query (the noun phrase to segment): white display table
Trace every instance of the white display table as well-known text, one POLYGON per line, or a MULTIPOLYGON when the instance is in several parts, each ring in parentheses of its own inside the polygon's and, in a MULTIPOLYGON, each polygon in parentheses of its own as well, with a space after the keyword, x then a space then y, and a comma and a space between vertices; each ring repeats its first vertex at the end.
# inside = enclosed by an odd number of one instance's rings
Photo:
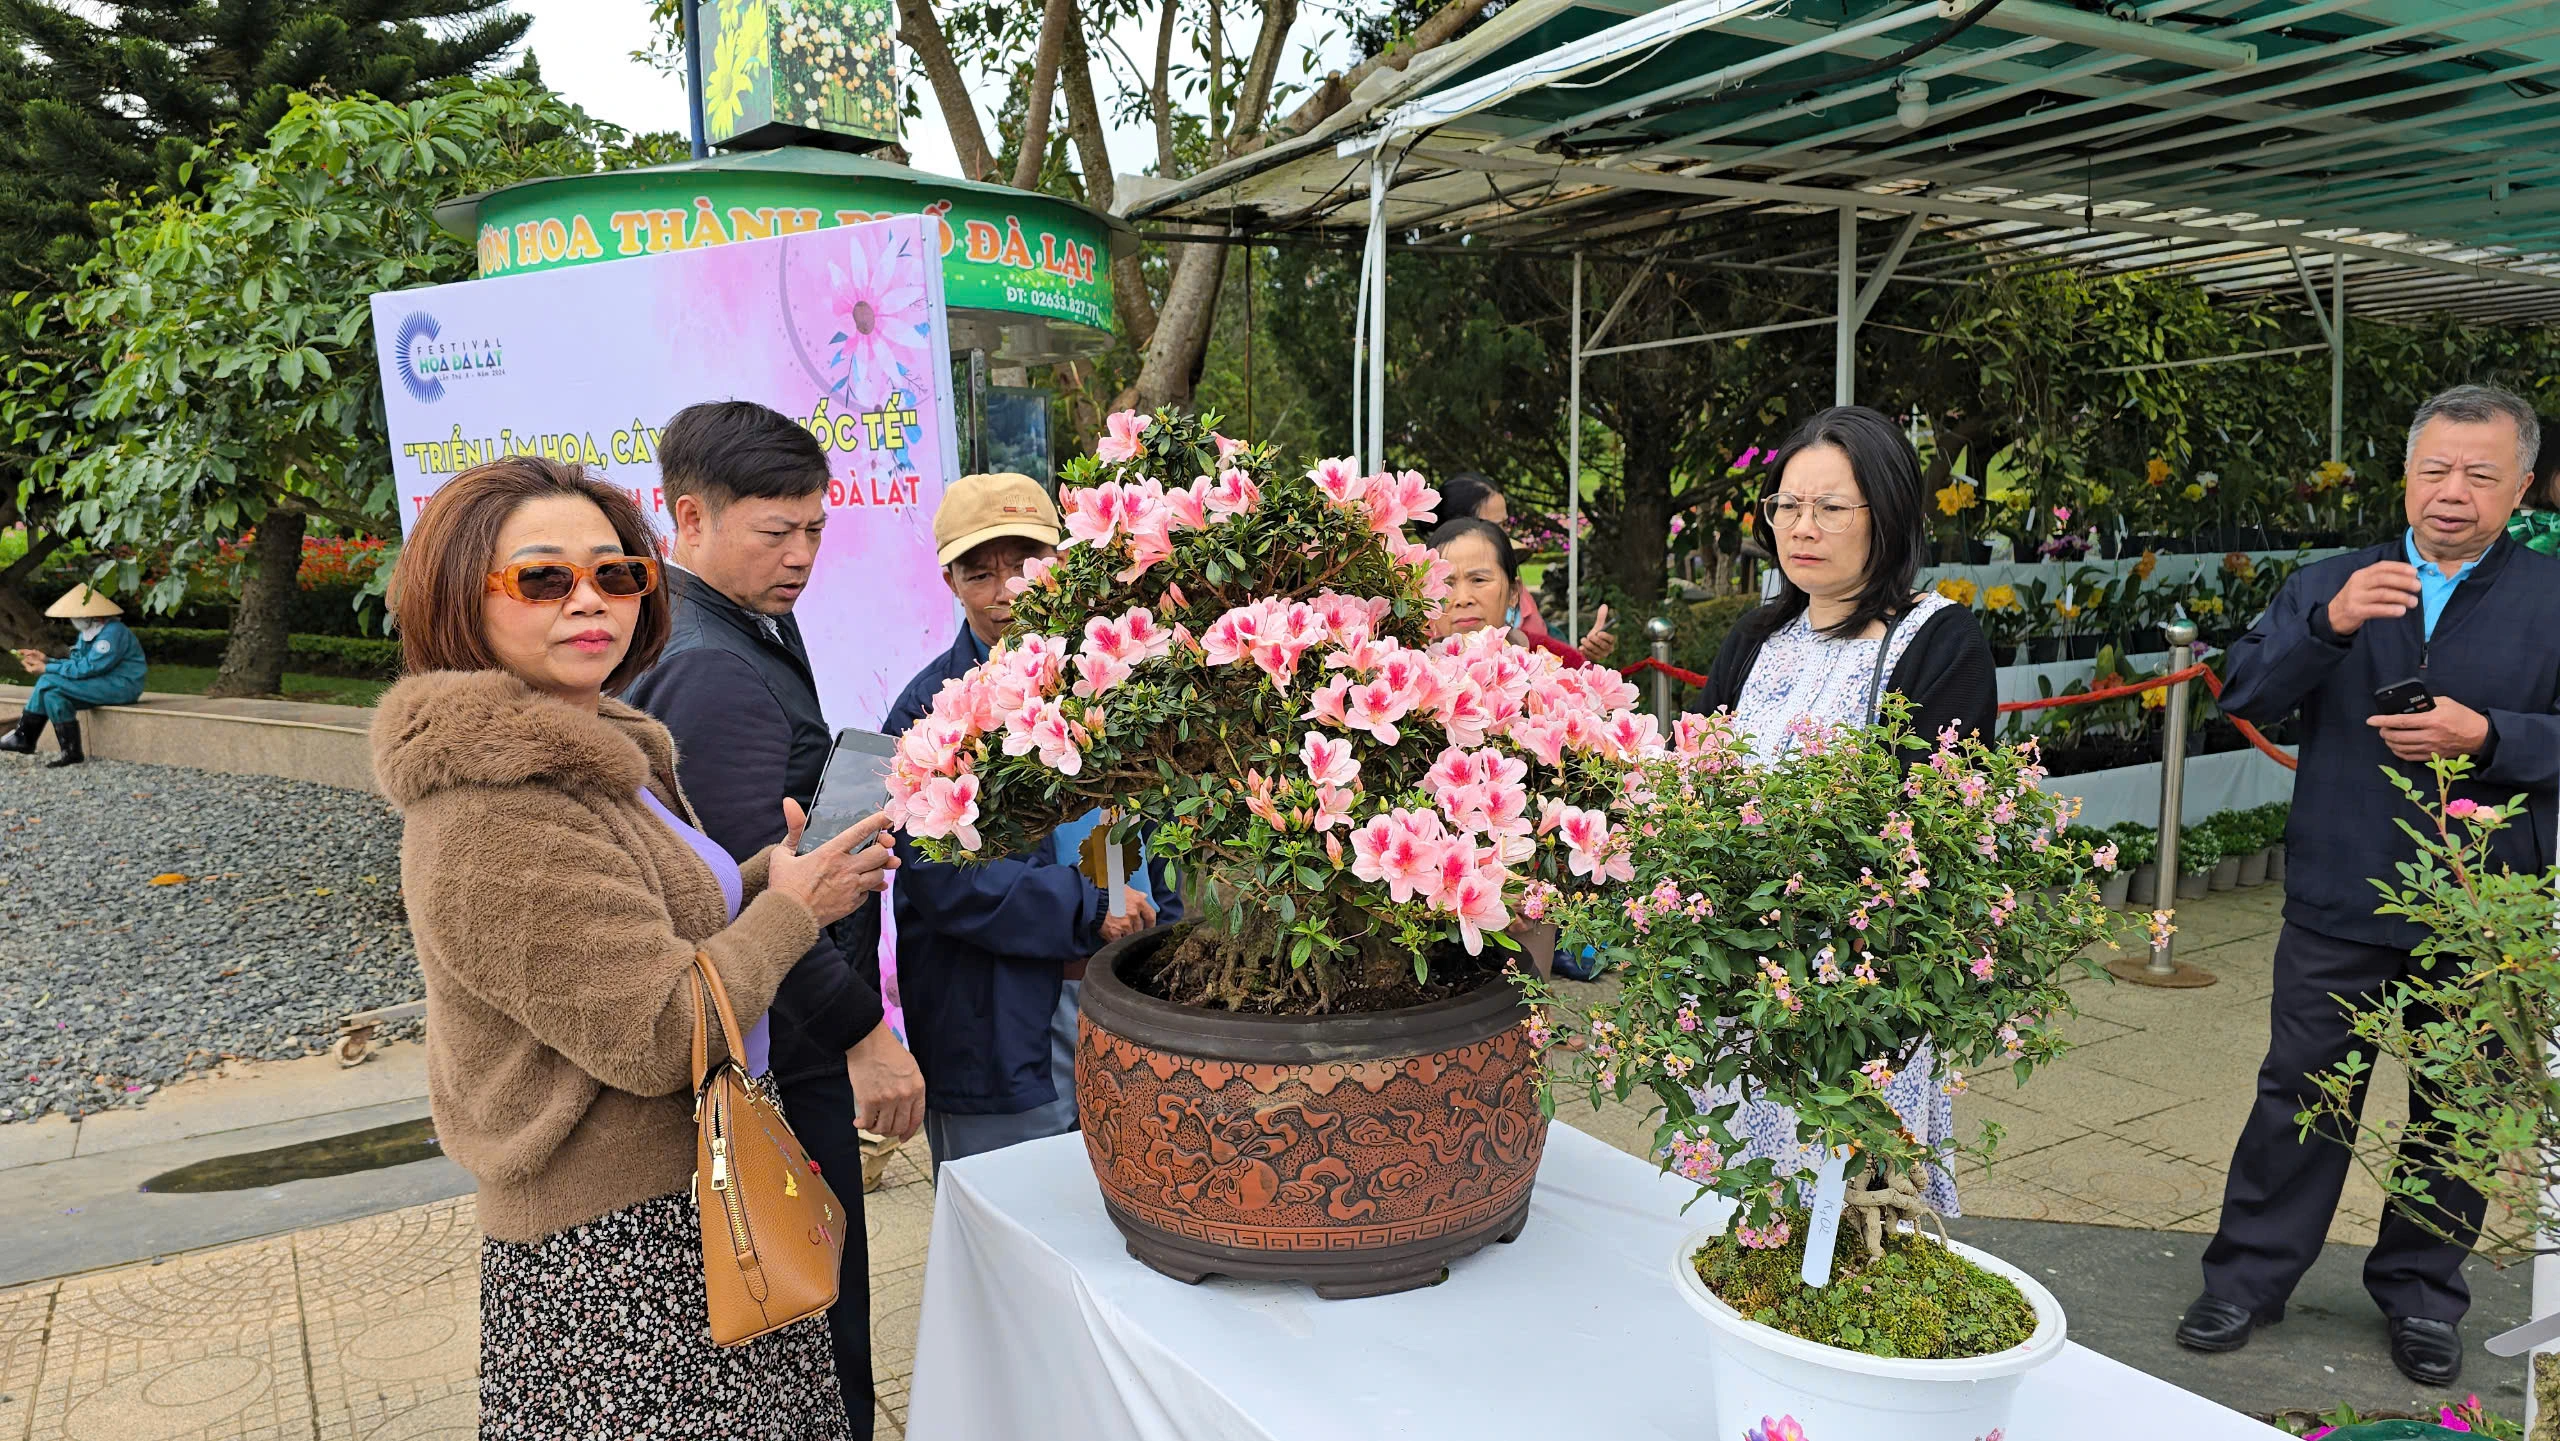
MULTIPOLYGON (((1459 1262, 1443 1285, 1385 1298, 1323 1302, 1302 1286, 1217 1280, 1186 1287, 1131 1260, 1105 1212, 1079 1136, 1063 1136, 958 1161, 941 1170, 912 1389, 908 1441, 1328 1441, 1586 1436, 1714 1441, 1705 1401, 1704 1328, 1667 1276, 1672 1248, 1713 1213, 1705 1202, 1679 1215, 1695 1188, 1560 1123, 1551 1132, 1526 1233, 1459 1262)), ((2283 1433, 2076 1346, 2025 1381, 2008 1441, 2260 1441, 2283 1433)))

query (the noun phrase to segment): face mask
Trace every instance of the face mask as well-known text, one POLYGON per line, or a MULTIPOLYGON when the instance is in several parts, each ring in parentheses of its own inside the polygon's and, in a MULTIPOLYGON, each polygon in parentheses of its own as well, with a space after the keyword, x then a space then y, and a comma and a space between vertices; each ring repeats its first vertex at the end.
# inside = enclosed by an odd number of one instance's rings
POLYGON ((85 618, 75 621, 76 632, 80 641, 86 642, 94 638, 103 628, 105 621, 101 618, 85 618))

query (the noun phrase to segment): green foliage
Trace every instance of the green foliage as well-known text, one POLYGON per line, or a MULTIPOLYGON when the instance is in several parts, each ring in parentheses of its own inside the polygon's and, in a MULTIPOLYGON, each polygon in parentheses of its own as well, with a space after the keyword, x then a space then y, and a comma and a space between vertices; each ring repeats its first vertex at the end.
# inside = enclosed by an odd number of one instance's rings
MULTIPOLYGON (((298 95, 257 152, 219 165, 200 193, 166 194, 121 213, 71 311, 90 336, 103 375, 86 404, 86 421, 114 438, 83 455, 65 475, 65 519, 96 543, 164 554, 169 567, 140 599, 159 609, 175 604, 200 553, 281 507, 375 533, 393 530, 393 483, 367 299, 372 292, 465 279, 477 264, 472 245, 435 224, 433 205, 456 194, 538 175, 581 172, 613 161, 621 136, 530 83, 453 84, 407 104, 298 95)), ((142 565, 130 557, 107 567, 107 583, 131 595, 142 565)))
MULTIPOLYGON (((290 670, 304 674, 387 681, 398 678, 401 650, 398 641, 363 637, 296 634, 290 637, 287 664, 290 670)), ((152 665, 218 666, 228 637, 227 631, 197 628, 144 626, 133 629, 152 665)))
MULTIPOLYGON (((1971 738, 1932 752, 1906 729, 1907 704, 1889 697, 1886 722, 1873 728, 1809 728, 1783 766, 1749 764, 1727 716, 1682 718, 1673 757, 1646 767, 1623 821, 1641 835, 1628 888, 1570 900, 1558 912, 1565 945, 1594 944, 1625 976, 1617 999, 1592 1007, 1588 1050, 1551 1063, 1562 1083, 1625 1099, 1643 1088, 1662 1105, 1653 1151, 1700 1186, 1744 1203, 1746 1222, 1764 1227, 1783 1185, 1774 1159, 1744 1161, 1732 1124, 1749 1095, 1794 1109, 1806 1144, 1857 1147, 1860 1164, 1911 1173, 1934 1158, 1885 1101, 1882 1088, 1929 1043, 1945 1085, 1962 1089, 1966 1072, 1997 1065, 2024 1079, 2066 1048, 2056 1024, 2071 1008, 2062 977, 2074 966, 2095 973, 2082 951, 2110 935, 2087 845, 2058 837, 2067 803, 2033 784, 2041 775, 2028 746, 1987 747, 1971 738)), ((1967 1153, 1988 1155, 1990 1136, 1967 1153)))
POLYGON ((2194 875, 2212 870, 2229 852, 2222 827, 2217 824, 2218 817, 2210 817, 2204 821, 2180 828, 2177 862, 2182 875, 2194 875))
POLYGON ((2547 1065, 2549 1039, 2560 1032, 2560 924, 2554 912, 2560 865, 2539 873, 2511 871, 2493 862, 2491 837, 2511 824, 2529 823, 2522 796, 2497 806, 2478 799, 2469 758, 2439 758, 2428 791, 2395 769, 2385 773, 2421 819, 2397 823, 2417 843, 2416 859, 2398 864, 2396 880, 2377 877, 2378 914, 2405 917, 2427 933, 2414 950, 2420 969, 2371 999, 2349 1005, 2350 1027, 2360 1046, 2332 1071, 2313 1077, 2320 1096, 2299 1118, 2305 1129, 2346 1137, 2394 1207, 2440 1236, 2453 1232, 2422 1170, 2397 1164, 2400 1151, 2487 1198, 2487 1219, 2472 1249, 2505 1265, 2539 1253, 2539 1210, 2560 1169, 2560 1079, 2547 1065), (2405 1129, 2365 1120, 2354 1102, 2376 1055, 2400 1061, 2410 1076, 2412 1112, 2428 1119, 2405 1129))
POLYGON ((1837 1258, 1831 1284, 1817 1289, 1801 1282, 1807 1215, 1799 1209, 1779 1212, 1792 1239, 1771 1249, 1744 1246, 1730 1233, 1708 1242, 1690 1261, 1707 1288, 1748 1319, 1816 1343, 1885 1358, 1950 1359, 1989 1355, 2023 1344, 2035 1331, 2034 1307, 2011 1281, 1989 1272, 1938 1243, 1913 1232, 1891 1231, 1879 1261, 1850 1249, 1837 1258))
POLYGON ((2118 823, 2108 828, 2108 837, 2118 846, 2120 870, 2130 871, 2140 866, 2153 863, 2157 858, 2158 836, 2156 827, 2128 821, 2118 823))

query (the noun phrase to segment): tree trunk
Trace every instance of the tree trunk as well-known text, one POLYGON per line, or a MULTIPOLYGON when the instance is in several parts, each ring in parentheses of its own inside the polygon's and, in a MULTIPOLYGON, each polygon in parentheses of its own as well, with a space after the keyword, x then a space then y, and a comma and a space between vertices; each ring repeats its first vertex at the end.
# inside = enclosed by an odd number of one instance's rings
MULTIPOLYGON (((1107 213, 1116 208, 1116 179, 1108 150, 1106 129, 1091 77, 1088 48, 1080 18, 1070 25, 1062 46, 1060 79, 1066 92, 1069 135, 1076 149, 1090 206, 1107 213)), ((1110 239, 1110 274, 1115 312, 1121 331, 1143 349, 1150 341, 1158 325, 1156 308, 1145 279, 1140 243, 1115 230, 1110 239)))
POLYGON ((945 34, 929 0, 898 0, 899 38, 916 54, 934 91, 964 177, 981 182, 994 181, 997 165, 945 34))
POLYGON ((0 572, 0 645, 10 649, 28 648, 43 649, 50 637, 40 607, 26 598, 21 586, 65 543, 62 536, 39 533, 30 525, 27 552, 0 572))
MULTIPOLYGON (((1619 434, 1623 448, 1622 497, 1615 516, 1615 533, 1603 562, 1610 580, 1625 595, 1627 604, 1644 607, 1644 615, 1651 615, 1665 593, 1667 538, 1671 507, 1673 447, 1677 439, 1676 426, 1641 423, 1625 427, 1619 434)), ((1630 616, 1621 630, 1636 628, 1642 617, 1630 616)))
POLYGON ((1081 27, 1074 0, 1048 0, 1032 64, 1032 75, 1012 185, 1017 190, 1036 191, 1046 163, 1051 131, 1051 118, 1061 55, 1069 27, 1081 27))
MULTIPOLYGON (((1231 246, 1219 245, 1174 246, 1169 253, 1174 271, 1146 344, 1140 373, 1115 408, 1156 409, 1189 405, 1215 324, 1217 303, 1231 246)), ((1224 149, 1235 152, 1234 137, 1261 123, 1297 8, 1297 0, 1268 0, 1262 12, 1262 27, 1233 106, 1233 126, 1224 149)))
POLYGON ((208 696, 271 696, 280 693, 288 652, 291 602, 296 590, 307 520, 302 512, 272 507, 254 532, 249 570, 240 588, 240 598, 220 668, 206 692, 208 696))

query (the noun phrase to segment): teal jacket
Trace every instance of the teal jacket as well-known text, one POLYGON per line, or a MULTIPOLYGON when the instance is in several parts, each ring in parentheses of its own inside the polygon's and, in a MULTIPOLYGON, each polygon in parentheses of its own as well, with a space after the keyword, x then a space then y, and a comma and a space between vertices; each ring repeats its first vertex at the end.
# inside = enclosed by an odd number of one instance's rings
POLYGON ((67 658, 49 661, 44 674, 60 681, 86 681, 85 689, 98 697, 92 704, 129 704, 141 698, 148 666, 141 645, 129 627, 120 620, 110 620, 87 641, 75 641, 67 658))

